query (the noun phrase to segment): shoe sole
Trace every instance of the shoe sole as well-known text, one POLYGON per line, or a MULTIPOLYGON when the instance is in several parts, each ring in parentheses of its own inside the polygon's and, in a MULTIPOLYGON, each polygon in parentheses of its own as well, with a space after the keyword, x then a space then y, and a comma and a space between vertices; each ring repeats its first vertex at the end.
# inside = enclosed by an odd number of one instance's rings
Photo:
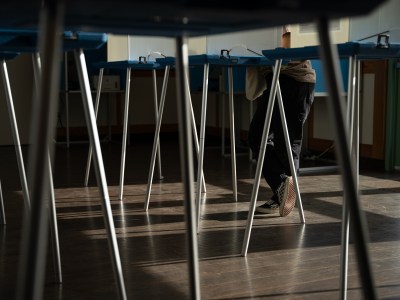
POLYGON ((290 214, 294 207, 296 202, 296 194, 294 188, 293 180, 292 177, 287 177, 285 184, 285 187, 284 196, 280 204, 280 208, 279 209, 280 216, 284 217, 290 214))
POLYGON ((266 214, 274 214, 278 212, 280 210, 277 208, 273 209, 269 209, 257 207, 255 211, 259 213, 266 214))

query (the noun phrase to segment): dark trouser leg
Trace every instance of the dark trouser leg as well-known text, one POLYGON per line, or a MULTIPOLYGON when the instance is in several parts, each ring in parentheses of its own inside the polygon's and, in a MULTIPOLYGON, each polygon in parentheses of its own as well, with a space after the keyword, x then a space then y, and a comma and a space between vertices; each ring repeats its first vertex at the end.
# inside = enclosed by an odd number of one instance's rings
MULTIPOLYGON (((296 169, 298 171, 303 133, 303 126, 308 114, 313 101, 314 84, 298 82, 287 76, 281 74, 280 81, 283 101, 289 134, 293 157, 296 169)), ((276 191, 282 180, 280 175, 291 175, 288 158, 287 159, 286 149, 281 121, 277 104, 275 105, 271 123, 263 169, 263 175, 272 190, 276 191)), ((268 88, 258 101, 258 106, 249 128, 249 144, 255 156, 258 157, 268 101, 269 90, 268 88)), ((267 86, 270 87, 271 83, 271 77, 267 76, 267 86)))

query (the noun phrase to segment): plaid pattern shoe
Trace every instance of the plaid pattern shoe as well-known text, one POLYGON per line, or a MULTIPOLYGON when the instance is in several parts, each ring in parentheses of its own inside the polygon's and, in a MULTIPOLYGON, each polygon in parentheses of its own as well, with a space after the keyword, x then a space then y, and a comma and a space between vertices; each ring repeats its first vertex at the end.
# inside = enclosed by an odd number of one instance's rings
POLYGON ((268 199, 263 205, 256 207, 256 212, 266 214, 270 214, 277 213, 279 210, 279 204, 272 199, 268 199))
POLYGON ((276 191, 279 201, 279 210, 280 216, 284 217, 290 214, 294 207, 296 202, 296 194, 294 188, 293 180, 291 176, 284 176, 283 181, 276 191))

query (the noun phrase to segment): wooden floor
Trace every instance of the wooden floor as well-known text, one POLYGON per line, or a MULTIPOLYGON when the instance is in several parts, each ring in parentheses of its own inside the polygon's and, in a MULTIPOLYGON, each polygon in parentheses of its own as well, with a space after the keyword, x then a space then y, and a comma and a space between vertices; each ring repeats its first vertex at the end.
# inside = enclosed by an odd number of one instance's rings
MULTIPOLYGON (((221 157, 220 148, 208 147, 205 154, 205 176, 207 184, 207 196, 202 207, 201 231, 198 237, 199 246, 201 293, 203 299, 339 299, 339 272, 342 190, 339 174, 301 176, 299 180, 306 221, 306 225, 300 224, 298 212, 294 211, 287 217, 256 215, 247 258, 240 255, 251 194, 255 165, 249 163, 247 155, 238 156, 238 203, 233 202, 230 159, 221 157)), ((186 260, 185 227, 183 211, 183 193, 180 181, 179 152, 176 139, 164 140, 162 144, 163 181, 155 180, 148 213, 143 210, 152 143, 137 142, 133 139, 127 153, 125 197, 122 202, 117 199, 120 161, 120 143, 107 143, 103 144, 103 154, 126 285, 129 299, 188 299, 188 266, 186 260)), ((55 284, 50 250, 43 299, 55 300, 62 299, 117 299, 116 287, 112 272, 98 192, 93 173, 88 188, 83 187, 88 144, 74 144, 68 149, 63 145, 57 145, 54 178, 63 274, 63 285, 55 284)), ((400 299, 400 174, 362 170, 360 179, 362 205, 366 212, 370 241, 370 254, 379 299, 400 299)), ((22 195, 16 168, 15 153, 13 147, 0 147, 0 173, 7 220, 7 226, 0 226, 0 300, 15 299, 23 205, 22 195)), ((348 299, 363 299, 356 258, 351 246, 349 261, 349 278, 348 299)), ((260 203, 272 194, 263 181, 259 196, 260 203)))

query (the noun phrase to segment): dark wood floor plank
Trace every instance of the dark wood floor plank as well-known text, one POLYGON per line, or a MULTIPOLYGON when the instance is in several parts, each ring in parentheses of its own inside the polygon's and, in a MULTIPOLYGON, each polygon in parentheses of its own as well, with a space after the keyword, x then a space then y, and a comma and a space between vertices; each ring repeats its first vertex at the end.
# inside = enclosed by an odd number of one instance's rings
MULTIPOLYGON (((201 292, 203 299, 339 299, 340 245, 341 221, 343 196, 340 175, 326 174, 302 176, 299 181, 306 222, 300 225, 297 209, 287 217, 256 215, 247 258, 240 256, 252 188, 255 165, 249 162, 247 156, 238 156, 238 203, 232 201, 230 159, 221 157, 219 148, 209 147, 205 154, 205 175, 208 192, 202 204, 201 228, 198 237, 199 244, 201 292)), ((119 143, 107 143, 102 146, 112 208, 129 299, 188 299, 188 268, 186 258, 186 240, 183 191, 180 178, 179 157, 176 140, 162 143, 164 181, 154 180, 149 211, 143 212, 151 147, 149 143, 132 144, 127 151, 126 183, 123 202, 117 199, 118 191, 120 147, 119 143)), ((116 299, 116 288, 112 271, 98 190, 92 173, 89 187, 83 187, 87 145, 73 145, 68 149, 61 145, 56 147, 54 178, 64 283, 60 286, 54 283, 51 255, 49 250, 44 300, 96 299, 116 299)), ((362 170, 360 178, 361 202, 366 216, 370 240, 369 248, 378 294, 381 299, 400 299, 400 174, 373 170, 362 170)), ((23 213, 22 195, 12 147, 0 147, 1 167, 0 172, 8 224, 0 228, 0 300, 14 299, 23 213)), ((349 282, 348 299, 363 299, 356 258, 351 243, 349 259, 349 282)), ((272 195, 265 182, 261 182, 259 197, 260 203, 272 195)))

